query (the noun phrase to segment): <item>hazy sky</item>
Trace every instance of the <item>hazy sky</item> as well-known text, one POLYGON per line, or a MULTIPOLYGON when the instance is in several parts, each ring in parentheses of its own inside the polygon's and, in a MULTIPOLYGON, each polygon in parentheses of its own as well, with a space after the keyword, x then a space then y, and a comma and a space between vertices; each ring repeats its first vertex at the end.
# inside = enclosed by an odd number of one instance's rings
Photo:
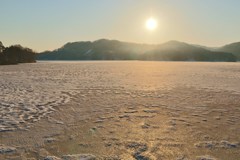
POLYGON ((13 44, 20 44, 31 48, 37 51, 50 50, 58 48, 68 42, 79 41, 96 40, 101 38, 116 39, 124 41, 143 43, 162 43, 171 40, 178 40, 196 44, 200 44, 210 46, 219 46, 233 42, 240 41, 240 0, 0 0, 0 40, 7 46, 13 44), (145 22, 150 17, 154 17, 158 22, 158 28, 151 32, 145 28, 145 22))

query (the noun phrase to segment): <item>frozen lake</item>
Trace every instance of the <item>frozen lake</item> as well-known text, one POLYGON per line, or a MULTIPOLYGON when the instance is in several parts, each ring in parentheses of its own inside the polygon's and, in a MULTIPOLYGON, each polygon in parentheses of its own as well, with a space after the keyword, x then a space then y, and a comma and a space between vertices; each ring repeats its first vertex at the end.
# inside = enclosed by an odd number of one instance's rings
POLYGON ((170 90, 176 88, 193 88, 201 90, 220 91, 225 91, 240 94, 240 63, 220 63, 186 62, 153 62, 131 61, 95 61, 75 62, 51 61, 47 62, 41 61, 34 64, 25 64, 6 66, 0 66, 0 106, 1 118, 0 131, 9 131, 17 129, 22 129, 29 127, 28 123, 33 123, 50 113, 54 112, 54 107, 64 104, 70 101, 72 97, 86 90, 98 89, 103 90, 147 91, 170 90))

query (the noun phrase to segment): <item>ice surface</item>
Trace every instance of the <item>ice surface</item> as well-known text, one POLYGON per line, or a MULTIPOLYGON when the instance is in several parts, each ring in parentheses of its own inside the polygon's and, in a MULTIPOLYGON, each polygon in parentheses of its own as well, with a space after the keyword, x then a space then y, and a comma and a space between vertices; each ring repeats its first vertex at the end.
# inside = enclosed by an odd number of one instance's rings
POLYGON ((9 131, 17 129, 25 129, 31 126, 31 124, 39 120, 54 111, 56 107, 61 107, 61 105, 67 103, 75 95, 81 92, 96 89, 106 89, 113 90, 117 89, 138 90, 169 90, 180 87, 193 87, 197 89, 202 89, 218 91, 240 92, 240 63, 212 63, 190 62, 145 62, 137 61, 127 62, 107 61, 95 62, 86 61, 84 62, 39 62, 35 64, 24 64, 8 66, 0 66, 0 111, 1 115, 0 120, 0 131, 9 131))

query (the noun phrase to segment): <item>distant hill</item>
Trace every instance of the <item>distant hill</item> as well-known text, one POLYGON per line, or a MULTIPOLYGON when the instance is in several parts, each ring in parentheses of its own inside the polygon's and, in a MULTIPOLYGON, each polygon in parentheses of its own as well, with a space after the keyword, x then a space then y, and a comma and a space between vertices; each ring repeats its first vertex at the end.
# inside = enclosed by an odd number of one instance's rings
POLYGON ((210 47, 202 45, 194 44, 190 44, 196 47, 202 48, 208 50, 212 51, 216 51, 219 47, 210 47))
POLYGON ((147 60, 170 61, 235 61, 238 59, 231 53, 224 52, 218 51, 212 51, 196 46, 181 42, 175 41, 170 41, 166 43, 158 45, 152 45, 142 44, 123 42, 115 40, 99 39, 101 40, 93 41, 94 42, 87 41, 68 43, 62 47, 53 51, 47 51, 37 54, 37 59, 40 60, 147 60))
POLYGON ((232 43, 224 46, 217 49, 218 51, 227 52, 231 53, 237 57, 238 61, 240 61, 240 42, 235 42, 237 43, 232 43))
POLYGON ((156 60, 175 61, 236 61, 236 57, 233 54, 229 53, 212 51, 199 47, 194 46, 183 42, 174 41, 170 41, 168 42, 160 45, 156 48, 150 51, 146 52, 143 56, 143 60, 156 60))
POLYGON ((44 60, 134 60, 138 59, 139 55, 144 53, 145 52, 155 47, 151 45, 138 44, 132 43, 122 42, 115 40, 111 40, 102 39, 92 42, 88 41, 68 43, 66 44, 62 47, 56 50, 52 51, 48 51, 41 53, 37 55, 37 59, 44 60))
POLYGON ((0 65, 16 64, 21 63, 32 63, 36 62, 35 57, 36 53, 31 50, 32 49, 21 47, 23 46, 17 45, 16 45, 8 47, 4 47, 2 43, 0 41, 0 65))

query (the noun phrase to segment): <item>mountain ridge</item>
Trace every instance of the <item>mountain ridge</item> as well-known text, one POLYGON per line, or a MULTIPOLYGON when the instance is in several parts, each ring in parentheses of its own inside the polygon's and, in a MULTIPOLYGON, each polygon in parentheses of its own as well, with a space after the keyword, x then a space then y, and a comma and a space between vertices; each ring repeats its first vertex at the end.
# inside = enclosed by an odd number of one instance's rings
POLYGON ((69 42, 59 48, 52 51, 45 51, 37 54, 37 59, 40 60, 153 60, 162 61, 160 60, 169 61, 237 61, 238 57, 235 55, 236 53, 225 52, 219 49, 213 51, 204 47, 194 45, 174 40, 165 43, 159 44, 142 44, 130 42, 125 42, 117 40, 100 39, 95 41, 85 41, 69 42))
POLYGON ((231 53, 237 57, 238 61, 240 61, 240 42, 233 42, 235 43, 231 43, 217 49, 218 51, 227 52, 231 53))

